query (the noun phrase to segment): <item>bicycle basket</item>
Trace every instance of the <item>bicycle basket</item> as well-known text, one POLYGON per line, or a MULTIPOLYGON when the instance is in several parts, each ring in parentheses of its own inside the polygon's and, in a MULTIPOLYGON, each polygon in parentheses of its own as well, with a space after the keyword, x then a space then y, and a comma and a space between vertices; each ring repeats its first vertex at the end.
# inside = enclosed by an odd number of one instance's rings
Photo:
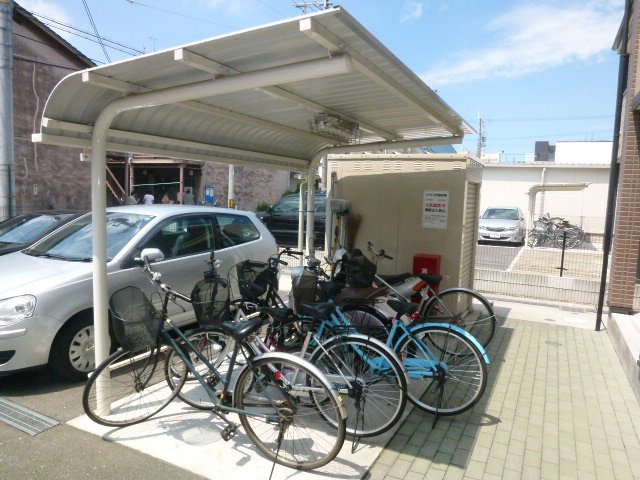
POLYGON ((245 300, 256 302, 266 293, 270 286, 277 290, 278 286, 277 276, 269 269, 267 263, 247 260, 239 263, 236 267, 239 292, 242 298, 245 300))
POLYGON ((116 291, 110 298, 110 308, 113 320, 114 336, 123 349, 134 351, 142 350, 157 345, 159 333, 164 322, 162 315, 153 305, 142 290, 136 287, 129 286, 116 291))
POLYGON ((318 284, 316 275, 304 267, 295 267, 292 269, 291 282, 292 284, 291 291, 293 298, 293 308, 295 313, 298 313, 300 304, 317 302, 317 288, 318 284))
POLYGON ((230 309, 230 296, 228 283, 223 285, 219 280, 208 277, 198 282, 194 287, 191 294, 191 300, 198 324, 203 327, 207 326, 218 325, 227 320, 231 320, 230 309))
POLYGON ((374 279, 377 268, 375 264, 368 259, 359 249, 355 249, 343 255, 343 260, 347 282, 351 287, 362 288, 371 287, 374 279))

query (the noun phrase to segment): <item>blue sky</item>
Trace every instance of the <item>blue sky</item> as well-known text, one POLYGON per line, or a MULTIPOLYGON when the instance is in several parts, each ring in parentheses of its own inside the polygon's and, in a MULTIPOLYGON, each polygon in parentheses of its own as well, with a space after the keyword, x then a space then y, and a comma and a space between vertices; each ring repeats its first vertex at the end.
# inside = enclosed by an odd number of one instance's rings
MULTIPOLYGON (((624 0, 423 0, 344 0, 334 3, 343 7, 419 76, 477 130, 479 115, 484 119, 487 152, 503 152, 507 161, 522 161, 534 148, 535 140, 560 141, 612 140, 619 55, 611 49, 623 14, 624 0)), ((159 50, 302 14, 290 0, 19 0, 21 5, 36 14, 51 27, 67 25, 92 34, 94 30, 85 7, 86 2, 99 35, 129 48, 105 49, 111 61, 129 58, 136 52, 159 50)), ((99 43, 81 38, 78 31, 64 27, 56 31, 97 63, 109 63, 99 43)), ((461 147, 475 152, 479 136, 469 134, 461 147)))

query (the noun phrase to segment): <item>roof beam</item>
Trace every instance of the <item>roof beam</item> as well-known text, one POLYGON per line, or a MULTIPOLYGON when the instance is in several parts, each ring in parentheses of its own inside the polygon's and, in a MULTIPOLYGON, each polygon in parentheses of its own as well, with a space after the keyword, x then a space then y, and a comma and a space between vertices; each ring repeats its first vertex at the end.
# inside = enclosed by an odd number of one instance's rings
MULTIPOLYGON (((248 115, 216 107, 193 100, 173 104, 193 111, 216 115, 221 117, 240 121, 260 127, 267 127, 271 129, 298 136, 304 136, 316 142, 327 143, 327 138, 308 131, 275 123, 248 115)), ((152 91, 151 89, 90 72, 82 72, 82 82, 127 94, 137 94, 152 91)), ((212 73, 215 69, 219 74, 226 73, 233 75, 238 72, 223 65, 183 49, 177 49, 174 53, 174 58, 189 59, 180 61, 192 67, 212 73), (211 65, 205 69, 206 62, 217 65, 219 69, 211 65), (178 50, 182 51, 177 55, 178 50)), ((277 95, 283 98, 289 93, 279 88, 277 95)), ((296 95, 295 101, 301 105, 305 99, 296 95)), ((383 133, 394 138, 391 134, 380 131, 372 133, 379 134, 383 133)), ((322 110, 321 105, 315 104, 318 110, 322 110)), ((270 91, 267 87, 264 91, 270 91)))
MULTIPOLYGON (((361 128, 382 138, 387 140, 391 140, 399 137, 395 134, 345 114, 326 107, 313 101, 290 92, 281 87, 272 86, 256 89, 274 97, 284 99, 292 102, 303 108, 308 109, 317 113, 333 113, 353 122, 357 122, 361 128)), ((228 76, 243 73, 237 70, 213 60, 190 51, 184 48, 179 48, 174 51, 174 60, 196 69, 210 73, 216 78, 220 76, 228 76)))
MULTIPOLYGON (((176 158, 204 161, 211 161, 215 158, 226 158, 225 163, 232 163, 260 168, 273 169, 287 169, 293 171, 305 170, 309 164, 306 160, 258 152, 198 143, 194 142, 186 142, 178 140, 173 143, 170 138, 123 132, 110 129, 108 134, 109 140, 105 143, 108 151, 129 153, 127 152, 145 153, 176 158), (146 147, 123 142, 117 140, 128 140, 142 139, 143 136, 158 139, 156 146, 146 147), (176 144, 182 144, 183 150, 175 149, 176 144)), ((72 137, 42 133, 32 135, 32 142, 38 143, 85 148, 91 148, 91 138, 81 137, 72 137)))
POLYGON ((391 79, 382 72, 370 61, 350 48, 342 47, 343 43, 337 36, 327 30, 318 22, 312 18, 302 18, 299 23, 301 32, 321 46, 327 49, 331 54, 346 53, 350 55, 356 69, 404 101, 409 102, 416 108, 420 110, 431 120, 444 124, 453 135, 463 135, 460 124, 447 116, 441 115, 435 116, 432 110, 438 110, 437 105, 432 105, 430 109, 424 102, 411 92, 391 79))

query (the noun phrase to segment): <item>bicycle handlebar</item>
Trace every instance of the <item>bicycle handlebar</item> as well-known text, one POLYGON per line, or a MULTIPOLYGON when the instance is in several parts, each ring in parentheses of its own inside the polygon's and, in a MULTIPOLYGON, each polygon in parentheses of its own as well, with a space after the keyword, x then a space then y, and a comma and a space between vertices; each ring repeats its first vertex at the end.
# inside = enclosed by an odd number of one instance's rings
POLYGON ((382 249, 378 252, 375 251, 374 246, 371 241, 367 242, 367 249, 374 255, 378 257, 381 257, 386 259, 393 260, 392 256, 387 255, 384 249, 382 249))

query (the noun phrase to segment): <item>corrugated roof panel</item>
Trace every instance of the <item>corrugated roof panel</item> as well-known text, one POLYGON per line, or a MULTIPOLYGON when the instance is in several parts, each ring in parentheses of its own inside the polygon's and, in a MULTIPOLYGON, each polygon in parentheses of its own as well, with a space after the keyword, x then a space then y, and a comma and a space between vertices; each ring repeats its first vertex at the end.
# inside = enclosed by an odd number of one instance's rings
MULTIPOLYGON (((92 128, 101 112, 111 103, 117 101, 133 105, 113 118, 109 138, 109 149, 146 153, 157 147, 167 156, 202 159, 212 157, 255 162, 261 155, 266 166, 296 169, 315 160, 322 149, 349 144, 347 137, 337 139, 316 126, 312 132, 310 126, 318 113, 327 113, 330 126, 358 123, 361 129, 357 136, 362 143, 388 141, 401 148, 403 141, 412 139, 460 142, 463 134, 474 131, 457 114, 350 15, 340 7, 213 38, 72 74, 58 84, 46 103, 39 141, 73 145, 90 145, 92 128), (194 93, 193 86, 207 85, 207 91, 220 91, 219 85, 244 85, 247 84, 261 87, 232 87, 217 95, 194 93), (281 72, 290 67, 297 68, 299 81, 281 72), (304 62, 316 61, 308 74, 304 62), (266 78, 278 78, 279 82, 265 83, 266 78), (346 72, 337 62, 353 68, 346 72), (154 101, 142 100, 152 93, 154 101), (176 102, 177 93, 186 94, 176 102), (338 66, 329 72, 329 64, 338 66)), ((371 148, 396 148, 377 145, 371 148)))

